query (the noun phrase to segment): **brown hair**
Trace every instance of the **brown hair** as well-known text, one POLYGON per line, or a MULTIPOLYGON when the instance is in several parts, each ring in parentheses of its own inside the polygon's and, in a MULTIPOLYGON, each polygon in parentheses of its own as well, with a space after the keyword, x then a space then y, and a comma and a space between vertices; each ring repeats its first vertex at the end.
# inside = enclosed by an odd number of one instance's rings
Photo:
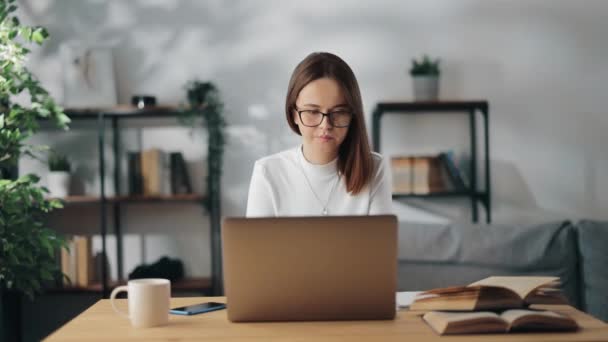
POLYGON ((293 113, 299 92, 309 83, 320 78, 330 78, 336 81, 341 87, 347 103, 352 111, 353 117, 346 136, 339 149, 338 170, 345 178, 347 191, 353 194, 359 193, 371 180, 373 168, 371 153, 364 118, 362 101, 359 87, 354 74, 349 66, 338 56, 325 52, 316 52, 309 55, 295 67, 288 86, 285 109, 287 121, 292 130, 299 135, 301 135, 299 128, 294 121, 293 113))

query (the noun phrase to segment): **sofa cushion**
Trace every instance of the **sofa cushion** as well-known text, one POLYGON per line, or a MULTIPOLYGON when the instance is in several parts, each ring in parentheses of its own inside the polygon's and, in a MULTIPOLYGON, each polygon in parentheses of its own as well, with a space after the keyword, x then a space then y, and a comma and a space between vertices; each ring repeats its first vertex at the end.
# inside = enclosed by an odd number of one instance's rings
POLYGON ((578 240, 581 280, 580 282, 582 291, 581 303, 584 310, 589 313, 607 322, 608 319, 608 222, 590 221, 581 221, 576 225, 578 236, 578 240))
POLYGON ((562 287, 571 304, 579 306, 579 295, 577 263, 577 251, 574 227, 567 221, 531 226, 505 225, 457 224, 442 225, 399 222, 399 266, 398 287, 401 291, 418 290, 467 284, 492 275, 547 275, 560 276, 562 283, 562 287))

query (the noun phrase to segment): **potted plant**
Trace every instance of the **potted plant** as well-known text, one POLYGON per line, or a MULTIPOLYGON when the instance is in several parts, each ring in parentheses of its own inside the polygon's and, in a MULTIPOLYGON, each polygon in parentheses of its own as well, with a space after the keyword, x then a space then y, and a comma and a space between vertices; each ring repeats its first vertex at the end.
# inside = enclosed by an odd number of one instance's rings
POLYGON ((433 101, 438 99, 439 87, 439 78, 440 74, 439 63, 439 59, 432 60, 428 55, 424 55, 420 60, 412 59, 412 65, 409 72, 412 77, 413 81, 414 99, 417 101, 433 101))
POLYGON ((38 120, 44 119, 55 123, 65 130, 70 120, 56 104, 32 73, 25 67, 24 62, 29 50, 26 46, 33 43, 40 44, 48 37, 47 31, 41 27, 23 26, 14 14, 17 8, 14 0, 2 0, 0 4, 0 340, 14 341, 20 339, 20 299, 24 294, 31 298, 48 282, 55 282, 61 275, 56 258, 57 251, 66 244, 60 235, 45 226, 45 217, 49 211, 61 207, 59 200, 47 200, 44 196, 46 189, 39 185, 39 178, 36 174, 19 175, 16 169, 21 156, 37 157, 36 153, 41 147, 29 145, 27 141, 39 130, 38 120), (30 102, 27 106, 13 102, 12 98, 28 94, 30 102))
POLYGON ((52 150, 48 158, 49 173, 47 176, 47 187, 51 196, 57 198, 65 198, 69 193, 71 164, 67 157, 67 156, 52 150))

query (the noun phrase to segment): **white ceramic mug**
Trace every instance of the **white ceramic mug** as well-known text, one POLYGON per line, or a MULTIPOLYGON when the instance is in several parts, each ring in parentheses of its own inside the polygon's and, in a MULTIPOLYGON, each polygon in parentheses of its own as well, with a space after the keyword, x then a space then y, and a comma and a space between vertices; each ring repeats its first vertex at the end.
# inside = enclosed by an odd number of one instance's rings
POLYGON ((114 289, 111 294, 110 299, 113 308, 118 314, 131 320, 132 325, 136 327, 150 327, 164 325, 168 323, 168 318, 170 307, 170 281, 166 279, 137 279, 135 280, 130 280, 126 286, 120 286, 114 289), (128 314, 121 311, 115 306, 115 296, 121 292, 128 292, 128 314))

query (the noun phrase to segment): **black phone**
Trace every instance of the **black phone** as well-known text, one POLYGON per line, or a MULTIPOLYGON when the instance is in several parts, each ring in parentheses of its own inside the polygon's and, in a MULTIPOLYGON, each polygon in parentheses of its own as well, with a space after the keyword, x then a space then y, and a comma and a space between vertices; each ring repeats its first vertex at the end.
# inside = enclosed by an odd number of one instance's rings
POLYGON ((170 313, 180 315, 193 315, 222 309, 226 308, 226 304, 222 303, 214 302, 208 302, 192 305, 180 307, 170 309, 170 313))

